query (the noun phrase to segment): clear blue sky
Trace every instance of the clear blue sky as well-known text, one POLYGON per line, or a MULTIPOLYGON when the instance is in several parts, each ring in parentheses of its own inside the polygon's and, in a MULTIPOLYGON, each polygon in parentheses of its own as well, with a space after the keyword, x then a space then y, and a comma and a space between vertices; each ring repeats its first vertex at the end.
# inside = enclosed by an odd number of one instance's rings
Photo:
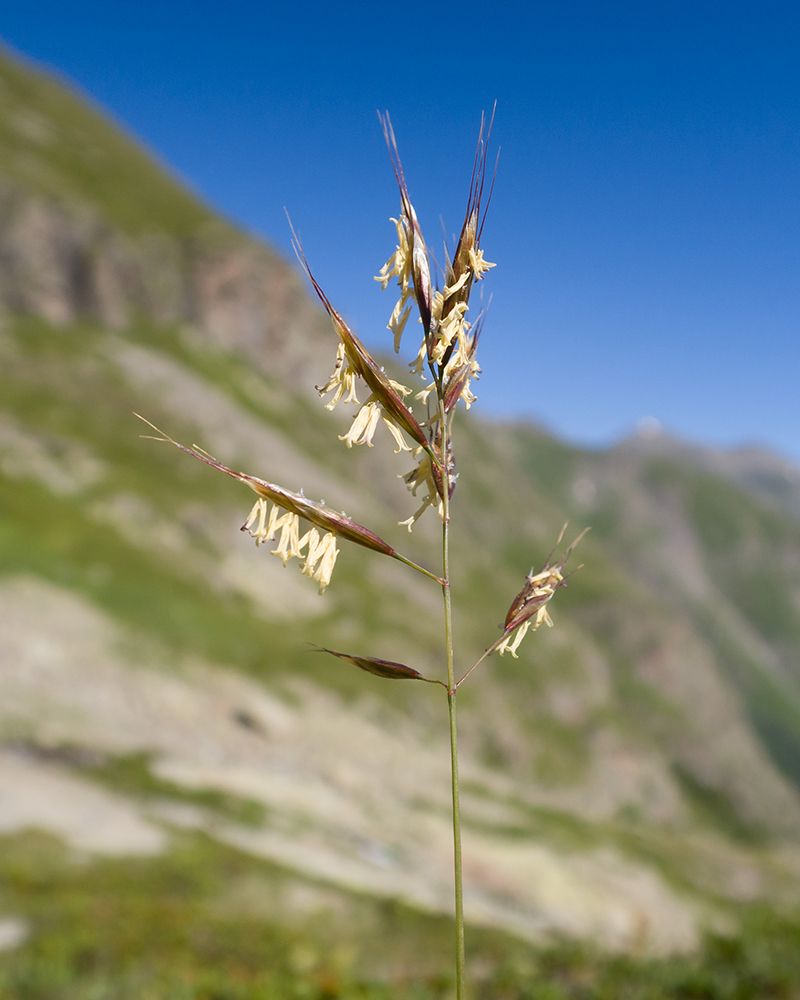
POLYGON ((232 3, 144 2, 121 5, 45 1, 4 7, 0 35, 21 53, 60 70, 126 124, 215 207, 288 252, 287 206, 322 286, 368 342, 390 344, 385 325, 394 300, 370 279, 395 246, 389 219, 399 204, 375 109, 390 109, 410 187, 428 241, 440 251, 443 216, 449 234, 461 224, 480 112, 499 101, 493 140, 502 147, 497 187, 483 241, 487 259, 499 263, 484 284, 494 297, 482 344, 479 406, 492 414, 530 416, 575 442, 609 444, 648 415, 682 436, 723 446, 760 442, 800 461, 800 4, 784 2, 621 2, 475 3, 232 3))

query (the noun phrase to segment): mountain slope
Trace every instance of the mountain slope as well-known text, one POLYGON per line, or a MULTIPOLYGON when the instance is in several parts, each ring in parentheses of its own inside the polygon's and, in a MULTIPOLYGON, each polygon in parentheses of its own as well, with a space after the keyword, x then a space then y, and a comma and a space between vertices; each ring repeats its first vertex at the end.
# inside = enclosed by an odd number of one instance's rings
POLYGON ((32 71, 0 52, 0 309, 39 316, 57 325, 91 319, 119 329, 137 318, 168 324, 184 324, 204 340, 245 354, 257 365, 292 381, 320 375, 314 361, 325 326, 305 295, 297 275, 270 250, 219 219, 153 162, 150 156, 113 125, 55 81, 32 71))
MULTIPOLYGON (((197 442, 224 462, 346 510, 422 564, 434 565, 438 530, 430 511, 409 535, 397 526, 416 506, 397 479, 410 465, 376 438, 376 449, 348 451, 337 439, 347 418, 324 411, 311 387, 332 368, 336 337, 304 295, 298 277, 274 254, 210 215, 107 122, 50 82, 4 57, 0 61, 0 182, 7 194, 0 221, 0 611, 0 830, 49 829, 74 849, 107 854, 170 854, 186 835, 278 865, 303 890, 404 901, 420 924, 450 910, 446 713, 436 688, 384 683, 317 654, 309 643, 401 660, 437 677, 443 672, 437 587, 374 553, 344 548, 327 594, 239 533, 252 499, 246 489, 165 445, 141 439, 137 411, 183 442, 197 442)), ((491 659, 464 689, 461 712, 468 919, 535 942, 557 933, 592 939, 611 949, 666 952, 694 947, 703 926, 731 928, 744 905, 760 900, 791 908, 800 898, 800 678, 797 674, 800 528, 793 514, 712 464, 639 441, 599 455, 569 448, 530 426, 483 421, 457 420, 459 483, 454 498, 454 594, 459 662, 467 666, 492 639, 526 573, 544 559, 565 520, 594 528, 581 547, 583 566, 553 603, 555 626, 525 640, 518 659, 491 659)), ((47 930, 32 911, 32 942, 47 930)))

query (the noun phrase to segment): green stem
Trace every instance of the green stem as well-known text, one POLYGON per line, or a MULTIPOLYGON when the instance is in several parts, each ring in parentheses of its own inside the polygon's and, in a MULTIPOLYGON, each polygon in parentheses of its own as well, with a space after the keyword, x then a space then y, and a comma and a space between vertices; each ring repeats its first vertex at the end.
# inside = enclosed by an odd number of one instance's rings
POLYGON ((456 714, 456 692, 452 689, 448 694, 450 730, 453 810, 454 855, 455 889, 456 953, 456 990, 457 1000, 464 1000, 465 958, 461 838, 458 768, 456 714))
MULTIPOLYGON (((462 861, 457 742, 456 691, 454 664, 452 614, 449 569, 449 486, 446 466, 442 473, 443 491, 443 540, 442 551, 443 573, 442 586, 444 603, 445 635, 447 659, 447 684, 450 738, 453 817, 456 940, 456 1000, 464 1000, 465 974, 465 960, 462 861)), ((443 402, 440 398, 440 415, 442 430, 442 452, 445 457, 449 452, 443 402)))
POLYGON ((395 552, 393 558, 425 575, 444 587, 444 581, 439 577, 415 563, 411 560, 397 552, 395 552))

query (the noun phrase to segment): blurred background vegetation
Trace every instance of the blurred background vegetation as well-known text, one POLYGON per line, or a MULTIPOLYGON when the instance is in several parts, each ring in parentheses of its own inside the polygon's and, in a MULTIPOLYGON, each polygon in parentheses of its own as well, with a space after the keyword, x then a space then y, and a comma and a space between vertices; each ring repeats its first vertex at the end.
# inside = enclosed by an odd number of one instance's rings
MULTIPOLYGON (((371 552, 344 550, 327 594, 238 535, 251 496, 229 479, 139 435, 135 411, 234 466, 340 507, 425 563, 437 534, 433 517, 405 537, 396 526, 415 506, 396 479, 408 464, 381 446, 351 454, 335 440, 346 417, 326 413, 313 392, 334 363, 335 339, 289 264, 209 212, 102 116, 51 81, 2 55, 0 77, 0 988, 8 998, 440 997, 450 994, 451 907, 445 707, 426 686, 387 684, 313 654, 312 643, 404 661, 432 675, 442 672, 437 593, 371 552)), ((525 641, 518 660, 490 661, 464 690, 462 718, 469 973, 479 997, 794 997, 800 986, 800 672, 800 471, 765 451, 719 452, 644 432, 603 453, 570 448, 532 425, 494 422, 458 419, 454 586, 460 662, 467 666, 492 639, 526 573, 545 558, 564 520, 594 529, 581 546, 584 566, 554 603, 555 628, 525 641)))

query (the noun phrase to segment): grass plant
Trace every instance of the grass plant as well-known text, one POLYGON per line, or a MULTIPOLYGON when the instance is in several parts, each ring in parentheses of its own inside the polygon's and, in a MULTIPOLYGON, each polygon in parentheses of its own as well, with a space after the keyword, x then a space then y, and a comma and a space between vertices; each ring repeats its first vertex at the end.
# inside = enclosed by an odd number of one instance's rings
POLYGON ((228 468, 198 445, 184 446, 152 424, 156 440, 164 441, 248 486, 258 496, 242 527, 259 544, 278 542, 272 553, 286 565, 296 557, 302 573, 317 583, 321 596, 330 584, 342 542, 348 542, 400 562, 441 590, 443 609, 443 668, 439 677, 427 677, 412 665, 360 651, 319 650, 383 679, 420 681, 444 689, 447 698, 452 786, 456 996, 460 1000, 465 996, 464 914, 457 734, 457 691, 489 655, 509 653, 514 657, 525 634, 551 622, 547 608, 556 591, 566 584, 565 565, 578 539, 556 557, 563 532, 540 572, 531 572, 508 608, 500 635, 471 666, 460 665, 456 657, 451 584, 451 523, 457 478, 453 429, 459 401, 468 410, 476 398, 471 388, 481 372, 476 355, 486 313, 468 319, 471 293, 495 265, 484 258, 481 240, 494 180, 487 180, 487 145, 492 123, 482 122, 462 227, 453 248, 445 247, 439 282, 434 275, 435 260, 425 241, 410 197, 389 115, 380 118, 400 194, 401 210, 394 222, 398 245, 375 279, 386 289, 395 278, 400 293, 388 323, 397 354, 410 317, 416 312, 422 331, 421 344, 408 369, 423 382, 418 392, 390 378, 342 318, 316 280, 295 233, 295 246, 299 259, 332 323, 338 340, 334 369, 328 381, 316 389, 330 411, 341 402, 358 406, 349 430, 338 438, 349 448, 370 446, 382 424, 397 453, 408 452, 415 464, 401 479, 420 505, 400 526, 410 530, 429 509, 441 519, 441 546, 434 571, 412 560, 397 547, 338 509, 270 481, 228 468), (363 403, 357 396, 362 390, 368 394, 363 403))

